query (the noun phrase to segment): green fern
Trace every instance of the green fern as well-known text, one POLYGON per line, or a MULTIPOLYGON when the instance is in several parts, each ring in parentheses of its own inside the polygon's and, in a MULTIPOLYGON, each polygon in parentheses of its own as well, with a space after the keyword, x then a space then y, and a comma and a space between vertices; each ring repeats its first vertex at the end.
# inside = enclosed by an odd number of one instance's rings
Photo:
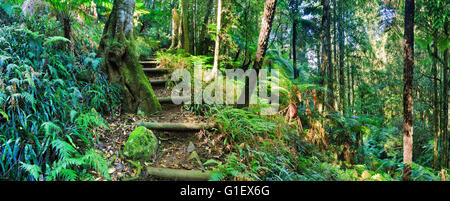
POLYGON ((34 180, 38 180, 39 179, 41 174, 42 174, 42 171, 40 167, 36 165, 27 164, 22 162, 20 162, 21 166, 21 168, 31 176, 34 180))
POLYGON ((70 43, 72 42, 68 39, 64 37, 60 36, 53 36, 55 37, 50 37, 47 39, 46 40, 44 44, 42 45, 47 46, 53 44, 57 42, 66 42, 70 43))

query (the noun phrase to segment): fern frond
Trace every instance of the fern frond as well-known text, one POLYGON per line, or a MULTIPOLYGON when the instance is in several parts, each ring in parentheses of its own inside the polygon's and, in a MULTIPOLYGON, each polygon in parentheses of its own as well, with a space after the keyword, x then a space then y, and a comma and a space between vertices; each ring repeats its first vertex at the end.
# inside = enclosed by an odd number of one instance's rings
POLYGON ((20 167, 31 176, 32 176, 34 180, 38 180, 42 172, 41 168, 39 166, 35 165, 28 164, 21 162, 20 161, 21 166, 20 167))
POLYGON ((93 168, 96 170, 101 174, 108 180, 111 180, 110 176, 108 172, 108 165, 104 159, 98 154, 94 151, 93 150, 89 150, 83 157, 85 163, 91 165, 89 166, 93 168))
POLYGON ((66 42, 70 43, 72 42, 68 39, 64 37, 60 36, 52 36, 54 37, 50 37, 44 42, 44 46, 48 46, 47 45, 55 43, 60 41, 62 42, 66 42))
POLYGON ((64 161, 68 159, 74 154, 78 153, 74 147, 68 143, 64 141, 57 139, 51 142, 52 146, 56 151, 60 159, 60 160, 64 161))

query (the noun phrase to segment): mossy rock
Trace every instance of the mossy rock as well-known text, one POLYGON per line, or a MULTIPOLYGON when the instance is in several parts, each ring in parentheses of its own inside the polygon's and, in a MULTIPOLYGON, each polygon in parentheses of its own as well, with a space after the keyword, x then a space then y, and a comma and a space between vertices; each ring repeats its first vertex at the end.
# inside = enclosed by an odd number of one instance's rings
POLYGON ((123 152, 124 155, 129 158, 135 160, 147 161, 156 154, 158 147, 158 138, 154 135, 152 131, 142 126, 140 126, 131 133, 125 145, 123 152))

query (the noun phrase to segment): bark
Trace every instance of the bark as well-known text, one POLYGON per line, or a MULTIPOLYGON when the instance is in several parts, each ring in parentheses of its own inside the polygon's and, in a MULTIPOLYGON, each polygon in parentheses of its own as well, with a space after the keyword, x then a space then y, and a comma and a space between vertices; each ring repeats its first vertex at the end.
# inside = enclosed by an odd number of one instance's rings
MULTIPOLYGON (((331 51, 331 42, 330 37, 331 39, 330 30, 330 9, 329 0, 322 0, 321 2, 323 7, 322 26, 322 31, 321 35, 322 45, 321 59, 320 74, 321 78, 320 81, 320 85, 325 86, 325 79, 327 79, 327 89, 332 92, 332 79, 332 74, 331 51), (328 69, 328 75, 324 74, 328 69)), ((319 112, 323 112, 323 104, 325 101, 325 94, 319 90, 318 95, 319 100, 318 107, 319 112)), ((334 103, 331 102, 334 98, 334 93, 328 93, 330 94, 328 98, 330 107, 334 107, 334 103)))
POLYGON ((63 14, 62 16, 62 20, 64 33, 64 37, 70 40, 72 42, 68 44, 68 47, 72 52, 74 49, 72 37, 72 32, 71 21, 70 16, 63 14))
POLYGON ((294 80, 298 77, 297 60, 296 44, 297 38, 297 21, 295 20, 293 20, 292 29, 292 50, 293 62, 293 66, 294 80))
POLYGON ((204 81, 208 83, 209 82, 213 80, 216 76, 219 68, 220 63, 220 39, 221 29, 222 9, 222 0, 217 0, 217 22, 216 37, 215 44, 214 59, 213 68, 211 74, 206 77, 204 81))
POLYGON ((189 1, 187 0, 180 0, 181 12, 181 16, 183 35, 183 46, 182 48, 184 49, 186 53, 188 53, 192 54, 191 48, 191 44, 189 34, 190 34, 189 32, 188 13, 188 9, 189 1))
POLYGON ((173 180, 192 181, 205 181, 209 180, 212 174, 212 171, 190 170, 177 169, 161 168, 147 167, 147 171, 149 175, 155 176, 159 177, 173 180))
POLYGON ((338 14, 338 22, 339 20, 338 27, 338 33, 339 53, 339 79, 340 89, 339 93, 340 97, 340 108, 343 114, 346 106, 345 93, 345 88, 344 69, 344 65, 345 67, 344 60, 344 55, 345 51, 344 42, 344 28, 343 24, 344 18, 342 17, 343 11, 342 4, 340 1, 338 7, 339 9, 337 16, 338 14))
POLYGON ((172 42, 170 48, 171 49, 177 47, 180 35, 179 34, 179 25, 180 21, 178 13, 176 9, 174 8, 172 11, 172 42))
POLYGON ((329 0, 324 0, 325 4, 324 5, 324 13, 326 22, 325 23, 325 43, 324 50, 325 50, 322 54, 326 53, 326 64, 325 69, 326 67, 328 72, 327 79, 327 98, 330 109, 331 113, 332 112, 336 111, 336 104, 334 86, 334 68, 332 62, 331 40, 331 34, 330 30, 331 22, 330 7, 329 0))
MULTIPOLYGON (((449 69, 448 66, 448 52, 449 48, 444 51, 444 55, 443 76, 443 94, 442 92, 443 98, 443 122, 441 126, 442 126, 443 144, 443 167, 445 168, 449 168, 448 154, 449 150, 449 146, 448 144, 449 140, 448 133, 448 126, 449 128, 448 121, 448 85, 449 87, 448 74, 449 69)), ((448 32, 448 21, 445 25, 445 33, 447 36, 448 32)))
POLYGON ((200 34, 199 40, 201 40, 200 43, 200 49, 201 47, 200 53, 202 54, 206 54, 207 50, 207 40, 206 35, 209 18, 213 9, 213 4, 214 0, 209 0, 206 8, 206 12, 204 18, 202 28, 200 34))
MULTIPOLYGON (((437 64, 436 58, 433 58, 433 65, 432 69, 433 79, 433 126, 434 140, 433 161, 433 167, 436 169, 440 168, 439 167, 439 152, 438 141, 440 137, 439 120, 439 103, 438 98, 439 100, 438 91, 438 85, 437 81, 438 77, 437 64)), ((437 58, 438 51, 436 43, 436 41, 433 45, 433 53, 437 58)))
POLYGON ((192 45, 194 55, 197 55, 197 39, 198 41, 197 36, 197 4, 198 4, 197 0, 194 0, 193 17, 193 47, 192 45))
MULTIPOLYGON (((270 34, 275 13, 277 0, 266 0, 262 21, 260 31, 258 42, 258 46, 254 63, 253 67, 256 71, 257 75, 259 75, 259 70, 262 66, 264 57, 266 53, 267 48, 270 34)), ((246 79, 244 89, 240 95, 239 100, 245 100, 245 104, 238 106, 240 107, 249 106, 250 101, 250 97, 256 87, 256 79, 251 83, 247 76, 246 79)))
POLYGON ((403 161, 404 165, 403 176, 403 180, 410 180, 411 174, 411 165, 413 158, 413 91, 413 85, 414 63, 414 14, 415 5, 414 0, 406 0, 405 5, 405 11, 404 44, 404 79, 403 102, 403 114, 404 118, 403 123, 403 161))
POLYGON ((112 11, 105 25, 102 38, 99 46, 98 55, 104 59, 104 64, 101 69, 106 72, 109 78, 112 83, 120 83, 123 87, 123 98, 122 108, 124 112, 135 113, 147 115, 160 111, 161 107, 145 74, 141 66, 138 61, 139 57, 133 36, 133 16, 135 5, 135 0, 115 0, 112 11))

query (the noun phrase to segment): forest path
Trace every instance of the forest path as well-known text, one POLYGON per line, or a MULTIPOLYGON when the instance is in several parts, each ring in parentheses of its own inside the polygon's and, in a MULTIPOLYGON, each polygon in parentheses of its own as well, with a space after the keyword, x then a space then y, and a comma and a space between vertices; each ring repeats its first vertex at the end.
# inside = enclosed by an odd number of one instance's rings
POLYGON ((113 167, 109 171, 113 180, 124 180, 140 175, 136 180, 204 180, 207 174, 203 163, 209 159, 221 160, 223 157, 223 149, 218 146, 211 146, 211 139, 215 138, 214 132, 203 129, 204 125, 214 125, 213 121, 203 116, 196 115, 192 112, 184 110, 182 105, 174 105, 170 99, 171 89, 167 84, 170 79, 170 70, 162 69, 154 59, 141 61, 144 71, 147 75, 155 93, 158 99, 165 99, 171 101, 161 101, 162 111, 151 116, 145 117, 129 114, 118 117, 111 117, 106 119, 110 124, 110 131, 105 130, 99 133, 100 144, 96 147, 103 152, 106 157, 113 161, 113 167), (140 165, 142 169, 136 167, 136 162, 131 162, 121 155, 125 143, 130 133, 143 122, 146 123, 148 128, 157 136, 160 142, 158 152, 150 161, 140 165), (181 125, 190 127, 188 129, 178 128, 181 125), (148 123, 151 126, 157 125, 158 127, 149 127, 148 123), (171 178, 174 174, 178 176, 171 178), (178 130, 173 130, 174 126, 178 130))

